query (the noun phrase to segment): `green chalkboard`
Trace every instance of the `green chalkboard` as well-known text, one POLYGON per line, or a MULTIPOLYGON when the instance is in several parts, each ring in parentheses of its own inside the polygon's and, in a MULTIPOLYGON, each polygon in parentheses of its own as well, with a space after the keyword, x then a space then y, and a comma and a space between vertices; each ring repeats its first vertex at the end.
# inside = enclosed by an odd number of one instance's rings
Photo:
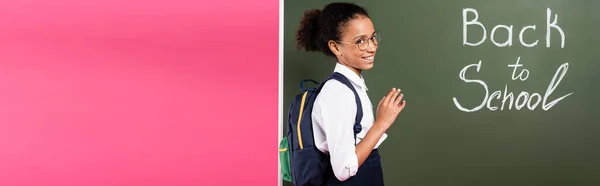
MULTIPOLYGON (((371 100, 375 104, 392 87, 401 88, 407 101, 406 107, 388 133, 389 137, 380 148, 386 184, 397 186, 548 186, 552 185, 565 186, 600 185, 600 111, 598 107, 600 103, 600 1, 592 0, 441 0, 389 1, 365 0, 356 2, 368 10, 377 30, 382 33, 382 40, 378 49, 374 69, 364 72, 371 100), (511 104, 510 93, 516 103, 511 104), (505 28, 513 28, 511 33, 505 28)), ((304 52, 295 48, 295 33, 303 12, 312 8, 321 8, 332 1, 316 0, 284 1, 284 110, 289 105, 293 96, 299 93, 298 84, 302 78, 321 80, 332 72, 335 61, 319 53, 304 52)))

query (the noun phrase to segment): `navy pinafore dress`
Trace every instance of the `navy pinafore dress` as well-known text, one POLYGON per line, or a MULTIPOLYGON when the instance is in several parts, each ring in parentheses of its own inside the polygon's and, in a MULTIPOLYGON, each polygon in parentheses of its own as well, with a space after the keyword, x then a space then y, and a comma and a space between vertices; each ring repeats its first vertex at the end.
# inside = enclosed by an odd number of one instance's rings
POLYGON ((351 177, 343 182, 339 181, 335 176, 331 168, 329 169, 328 174, 328 180, 325 186, 384 186, 383 173, 381 163, 381 158, 378 149, 374 149, 370 154, 365 161, 359 168, 356 175, 351 177))

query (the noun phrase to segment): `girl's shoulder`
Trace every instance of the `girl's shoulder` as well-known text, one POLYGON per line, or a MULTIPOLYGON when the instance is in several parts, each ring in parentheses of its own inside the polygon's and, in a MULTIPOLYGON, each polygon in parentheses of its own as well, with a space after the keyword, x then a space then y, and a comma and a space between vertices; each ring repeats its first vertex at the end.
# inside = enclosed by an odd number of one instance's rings
POLYGON ((343 83, 338 81, 334 79, 332 79, 325 82, 324 83, 322 88, 317 97, 316 101, 322 101, 335 102, 344 101, 342 102, 352 101, 355 99, 353 91, 343 83))

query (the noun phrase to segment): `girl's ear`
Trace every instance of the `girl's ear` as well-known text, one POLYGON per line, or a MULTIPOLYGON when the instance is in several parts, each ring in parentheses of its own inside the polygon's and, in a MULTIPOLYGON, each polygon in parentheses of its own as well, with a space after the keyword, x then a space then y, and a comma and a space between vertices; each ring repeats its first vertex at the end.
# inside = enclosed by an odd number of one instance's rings
POLYGON ((336 56, 340 56, 341 54, 341 53, 336 42, 331 40, 328 43, 329 48, 336 56))

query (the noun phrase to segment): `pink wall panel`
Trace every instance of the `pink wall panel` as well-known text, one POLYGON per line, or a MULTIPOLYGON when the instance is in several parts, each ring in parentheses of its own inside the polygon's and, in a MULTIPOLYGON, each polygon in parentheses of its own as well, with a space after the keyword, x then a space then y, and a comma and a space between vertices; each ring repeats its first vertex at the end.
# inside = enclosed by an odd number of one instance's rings
POLYGON ((277 185, 277 156, 274 149, 277 141, 278 39, 278 1, 212 1, 208 2, 187 0, 153 1, 127 0, 79 1, 74 0, 20 0, 0 2, 0 186, 140 186, 227 185, 277 185))

